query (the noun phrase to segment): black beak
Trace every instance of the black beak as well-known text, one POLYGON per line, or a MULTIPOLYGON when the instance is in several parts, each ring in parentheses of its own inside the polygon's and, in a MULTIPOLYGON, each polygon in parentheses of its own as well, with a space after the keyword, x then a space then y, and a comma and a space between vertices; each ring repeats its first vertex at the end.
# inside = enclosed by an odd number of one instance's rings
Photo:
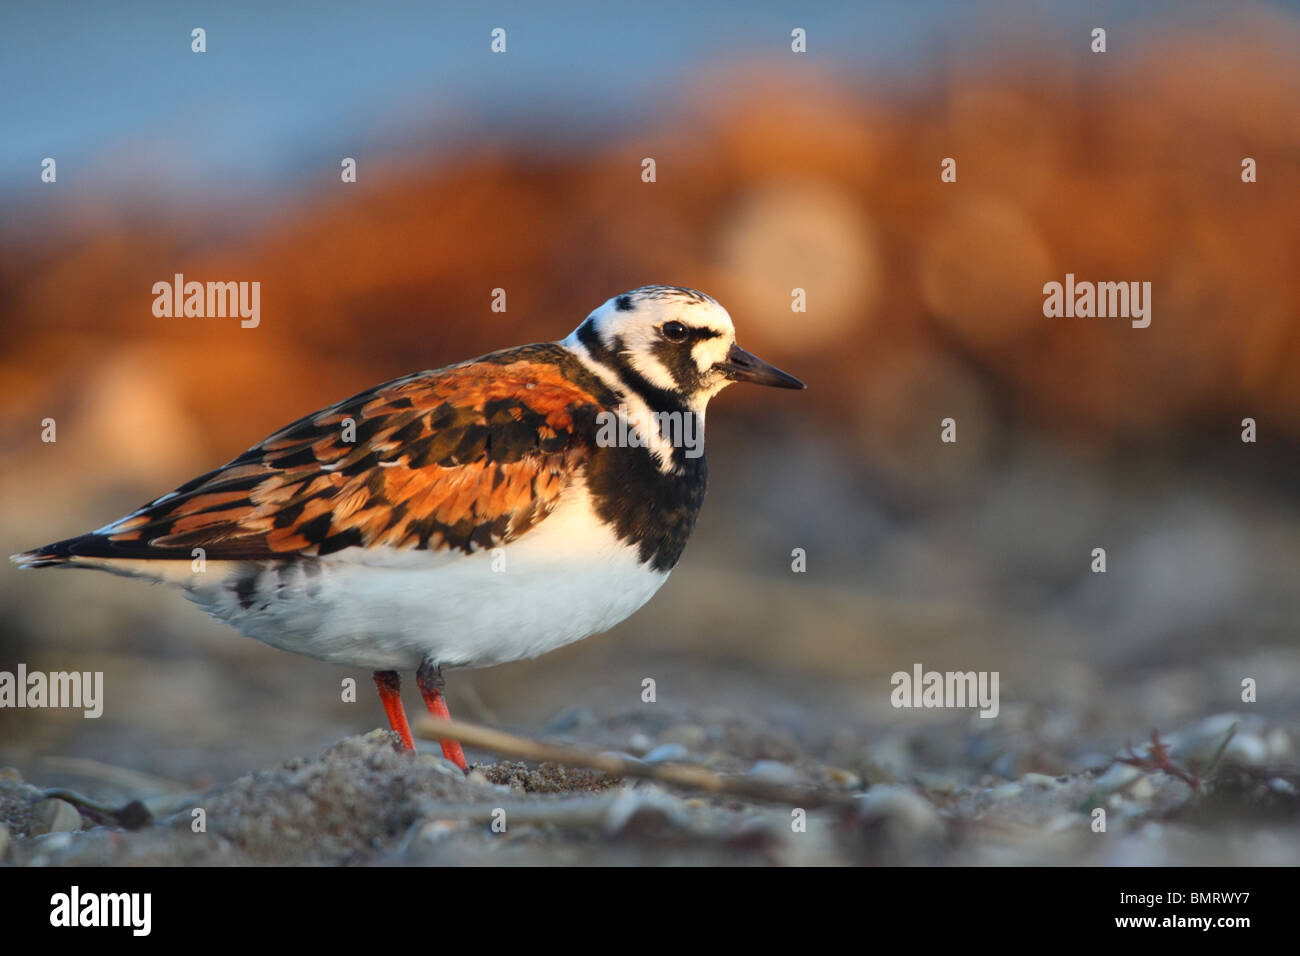
POLYGON ((738 382, 748 382, 773 387, 793 389, 803 389, 807 387, 803 382, 733 344, 730 349, 725 360, 715 366, 728 379, 738 382))

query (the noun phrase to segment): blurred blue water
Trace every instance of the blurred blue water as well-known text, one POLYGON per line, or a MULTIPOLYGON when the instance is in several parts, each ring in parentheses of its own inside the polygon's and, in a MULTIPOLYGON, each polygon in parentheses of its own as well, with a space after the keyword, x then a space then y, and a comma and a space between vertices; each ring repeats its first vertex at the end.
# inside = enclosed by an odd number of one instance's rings
POLYGON ((1015 27, 1024 13, 1075 22, 1183 15, 1189 3, 973 4, 952 0, 876 3, 683 0, 650 4, 545 3, 315 2, 58 2, 27 4, 4 0, 0 21, 0 124, 0 197, 37 190, 40 158, 57 157, 61 179, 157 188, 225 184, 237 190, 281 181, 327 158, 335 170, 339 157, 433 141, 564 118, 555 136, 630 124, 654 109, 664 91, 711 67, 755 55, 786 56, 791 69, 838 67, 883 76, 913 67, 963 39, 966 21, 1015 27), (809 57, 789 57, 790 31, 796 25, 808 30, 809 57), (190 52, 190 30, 197 25, 207 29, 207 53, 190 52), (490 53, 490 30, 507 29, 508 54, 490 53))

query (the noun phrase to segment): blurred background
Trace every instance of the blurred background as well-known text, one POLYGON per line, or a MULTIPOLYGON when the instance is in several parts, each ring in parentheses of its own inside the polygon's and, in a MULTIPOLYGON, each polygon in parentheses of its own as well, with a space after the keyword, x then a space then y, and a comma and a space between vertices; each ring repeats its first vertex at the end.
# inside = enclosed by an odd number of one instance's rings
MULTIPOLYGON (((534 661, 449 676, 453 714, 535 733, 567 734, 627 749, 668 739, 760 757, 811 751, 827 762, 984 779, 1098 766, 1122 743, 1228 711, 1249 711, 1272 759, 1288 759, 1300 716, 1300 501, 1300 4, 964 4, 959 2, 729 5, 697 0, 629 14, 618 6, 351 4, 38 5, 3 12, 0 164, 0 549, 5 555, 97 527, 241 451, 289 420, 381 381, 523 342, 561 338, 607 297, 647 282, 700 287, 729 307, 744 346, 807 381, 806 394, 729 389, 710 412, 711 493, 683 562, 658 598, 615 631, 534 661), (1001 718, 891 709, 889 675, 918 661, 928 669, 1001 671, 1001 718), (151 286, 180 272, 188 279, 261 282, 261 326, 243 330, 236 319, 155 318, 151 286), (1070 272, 1082 280, 1151 281, 1152 323, 1043 317, 1043 285, 1070 272), (640 703, 644 676, 657 678, 659 706, 640 703), (1259 703, 1240 703, 1242 678, 1259 681, 1259 703), (1108 53, 1089 52, 1092 27, 1106 27, 1108 53), (357 159, 357 183, 339 182, 342 157, 357 159), (957 420, 957 443, 939 442, 941 418, 957 420), (207 53, 190 52, 192 27, 207 29, 207 53), (940 182, 942 158, 957 159, 957 183, 940 182), (57 159, 57 184, 39 181, 45 156, 57 159), (791 53, 792 28, 807 30, 807 54, 791 53), (507 52, 489 52, 492 28, 506 29, 507 52), (1257 161, 1258 183, 1241 182, 1242 158, 1257 161), (1107 574, 1090 572, 1095 547, 1107 549, 1107 574), (1258 442, 1241 442, 1244 417, 1258 421, 1258 442), (791 312, 793 288, 807 290, 807 313, 791 312), (792 549, 806 549, 807 573, 791 572, 792 549), (493 288, 507 290, 507 312, 491 312, 493 288), (42 419, 57 420, 57 442, 42 443, 42 419), (657 182, 641 181, 642 158, 655 159, 657 182)), ((368 677, 266 648, 208 620, 174 592, 95 574, 0 570, 0 669, 103 670, 108 702, 99 721, 60 711, 0 711, 0 760, 46 782, 105 783, 76 758, 196 786, 384 724, 368 677), (359 703, 340 702, 339 680, 358 678, 359 703)))

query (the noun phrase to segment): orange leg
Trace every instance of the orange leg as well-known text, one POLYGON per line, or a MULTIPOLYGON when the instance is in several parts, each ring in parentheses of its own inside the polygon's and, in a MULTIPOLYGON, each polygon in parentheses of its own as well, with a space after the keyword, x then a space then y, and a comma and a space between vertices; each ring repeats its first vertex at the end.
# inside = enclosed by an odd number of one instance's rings
POLYGON ((378 691, 392 729, 400 735, 404 749, 414 750, 413 740, 400 695, 400 677, 396 671, 376 671, 373 675, 378 691))
MULTIPOLYGON (((444 684, 440 669, 424 662, 417 672, 417 683, 430 713, 437 719, 451 720, 442 692, 444 684)), ((441 740, 441 744, 444 757, 456 764, 463 771, 468 772, 468 766, 461 746, 456 740, 441 740)))

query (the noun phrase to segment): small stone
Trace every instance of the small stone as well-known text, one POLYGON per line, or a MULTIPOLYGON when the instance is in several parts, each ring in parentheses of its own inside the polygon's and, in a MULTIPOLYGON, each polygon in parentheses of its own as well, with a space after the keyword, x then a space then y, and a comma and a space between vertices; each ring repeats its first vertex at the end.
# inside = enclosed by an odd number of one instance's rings
POLYGON ((865 780, 869 785, 888 784, 894 784, 899 782, 899 776, 889 768, 869 761, 864 768, 865 780))
POLYGON ((1067 813, 1055 813, 1044 825, 1044 831, 1050 833, 1064 833, 1088 827, 1088 818, 1079 814, 1067 813))
POLYGON ((626 788, 610 805, 605 816, 606 833, 611 836, 633 831, 645 834, 683 828, 689 821, 689 814, 682 801, 656 787, 626 788))
POLYGON ((704 728, 697 725, 677 725, 666 730, 660 737, 661 743, 679 743, 685 746, 690 750, 701 750, 707 742, 709 736, 704 728))
POLYGON ((938 812, 927 800, 905 787, 892 785, 878 785, 872 787, 859 801, 859 813, 864 820, 886 820, 899 826, 911 837, 932 837, 941 835, 944 830, 944 823, 938 812))
POLYGON ((33 834, 43 834, 74 831, 80 829, 82 820, 79 811, 71 804, 61 799, 51 798, 37 803, 33 808, 33 816, 35 823, 33 834))
POLYGON ((1096 784, 1097 788, 1104 792, 1114 791, 1128 785, 1141 776, 1141 772, 1138 768, 1128 764, 1114 763, 1107 772, 1097 779, 1096 784))
POLYGON ((857 775, 843 768, 826 766, 821 769, 831 782, 845 789, 857 789, 861 787, 862 781, 857 775))
POLYGON ((482 786, 493 786, 480 768, 476 767, 464 778, 469 782, 475 785, 482 786))
POLYGON ((1297 795, 1297 789, 1295 785, 1286 779, 1279 777, 1274 777, 1268 781, 1269 788, 1275 792, 1287 795, 1293 796, 1297 795))
POLYGON ((466 824, 461 820, 441 819, 435 819, 424 822, 420 827, 417 839, 430 844, 436 843, 466 828, 466 824))
POLYGON ((791 785, 801 783, 803 779, 799 771, 787 764, 770 760, 760 760, 755 762, 747 772, 748 776, 773 784, 791 785))
POLYGON ((1253 734, 1239 733, 1229 742, 1224 754, 1225 761, 1248 767, 1259 767, 1268 761, 1268 747, 1263 739, 1253 734))
POLYGON ((1222 758, 1225 763, 1250 766, 1264 748, 1263 742, 1256 733, 1263 725, 1256 717, 1233 713, 1224 713, 1201 719, 1170 735, 1165 741, 1174 760, 1184 764, 1206 765, 1223 750, 1222 758))
POLYGON ((634 754, 641 755, 645 754, 651 751, 655 745, 653 739, 646 734, 639 732, 635 732, 628 738, 627 749, 634 754))
POLYGON ((1059 784, 1056 778, 1043 774, 1034 772, 1030 772, 1023 775, 1020 782, 1025 785, 1054 788, 1059 784))
POLYGON ((429 761, 429 766, 437 772, 463 780, 466 775, 457 765, 450 760, 442 756, 429 755, 431 759, 429 761))
POLYGON ((649 751, 642 759, 649 764, 686 761, 689 757, 689 750, 680 743, 666 743, 658 746, 649 751))
POLYGON ((22 782, 22 776, 19 770, 13 767, 4 767, 0 769, 0 780, 16 782, 22 782))
POLYGON ((1144 776, 1131 785, 1129 792, 1129 797, 1135 801, 1143 803, 1148 803, 1154 798, 1156 791, 1154 785, 1149 777, 1144 776))
POLYGON ((70 849, 73 842, 73 835, 69 832, 50 833, 35 837, 32 842, 34 848, 40 856, 49 861, 48 853, 57 853, 70 849))
POLYGON ((1265 735, 1265 741, 1269 756, 1269 762, 1280 763, 1288 761, 1293 757, 1294 749, 1290 736, 1286 730, 1280 727, 1275 727, 1265 735))
POLYGON ((908 777, 914 770, 914 761, 908 742, 900 736, 892 736, 872 743, 868 753, 868 761, 872 770, 867 776, 872 783, 880 779, 890 783, 895 778, 908 777))
MULTIPOLYGON (((915 780, 926 793, 948 795, 957 793, 963 787, 959 780, 951 776, 935 773, 919 772, 914 775, 915 780)), ((895 783, 894 779, 884 781, 872 781, 873 783, 878 782, 895 783)))

